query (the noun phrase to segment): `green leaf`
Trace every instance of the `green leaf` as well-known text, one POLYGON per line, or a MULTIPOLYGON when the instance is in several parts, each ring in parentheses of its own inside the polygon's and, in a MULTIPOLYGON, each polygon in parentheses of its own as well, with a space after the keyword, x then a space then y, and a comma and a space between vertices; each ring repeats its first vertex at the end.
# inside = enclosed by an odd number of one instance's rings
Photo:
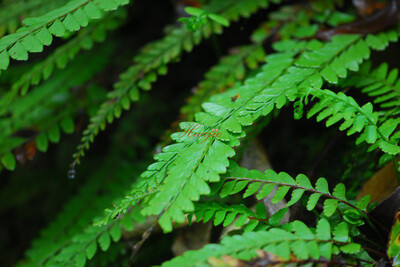
POLYGON ((334 188, 333 192, 333 196, 334 196, 342 200, 346 201, 346 190, 344 184, 340 183, 334 188))
POLYGON ((321 88, 323 84, 323 81, 321 75, 317 72, 316 72, 310 77, 310 81, 312 86, 317 88, 321 88))
POLYGON ((42 29, 38 32, 35 35, 38 40, 44 45, 49 46, 52 42, 52 36, 46 27, 42 27, 42 29))
POLYGON ((341 247, 340 248, 341 251, 347 254, 354 254, 360 251, 361 247, 361 245, 356 243, 352 243, 341 247))
POLYGON ((95 254, 97 250, 97 243, 94 241, 92 241, 87 247, 85 251, 86 251, 86 255, 89 260, 92 259, 95 254))
POLYGON ((45 133, 41 133, 43 134, 38 135, 35 139, 36 146, 39 151, 43 152, 47 151, 48 145, 48 139, 45 133))
POLYGON ((43 45, 34 35, 30 34, 28 35, 22 39, 22 45, 30 52, 42 52, 43 50, 43 45))
POLYGON ((349 231, 348 224, 345 222, 341 222, 335 227, 333 232, 334 240, 340 242, 348 242, 349 240, 349 231))
POLYGON ((371 196, 369 195, 367 195, 363 197, 356 203, 356 206, 362 210, 366 211, 366 210, 371 199, 371 196))
POLYGON ((190 15, 195 16, 199 16, 205 13, 205 11, 201 9, 192 7, 186 7, 185 10, 185 12, 189 14, 190 15))
POLYGON ((272 199, 271 202, 274 204, 278 203, 280 201, 285 197, 288 192, 290 188, 289 186, 281 186, 283 187, 279 187, 276 193, 272 199))
POLYGON ((11 171, 15 169, 16 163, 16 161, 14 155, 10 152, 9 152, 5 154, 1 157, 1 162, 6 169, 11 170, 11 171))
POLYGON ((377 129, 375 125, 368 125, 365 127, 366 141, 367 143, 372 144, 376 142, 377 138, 377 129))
POLYGON ((105 231, 99 236, 98 241, 99 245, 102 251, 106 251, 109 247, 111 242, 110 235, 108 231, 105 231))
POLYGON ((336 199, 326 199, 324 203, 324 214, 328 217, 332 216, 335 212, 337 208, 338 202, 338 200, 336 199))
POLYGON ((89 1, 87 5, 84 8, 84 12, 87 14, 89 18, 93 19, 97 19, 101 17, 102 15, 102 14, 101 10, 97 7, 96 6, 93 2, 89 1))
POLYGON ((72 31, 76 31, 80 29, 80 23, 70 14, 69 14, 64 18, 63 22, 62 22, 66 29, 67 29, 72 32, 72 31))
POLYGON ((382 150, 384 152, 391 155, 396 155, 400 153, 400 147, 391 143, 390 143, 387 141, 382 140, 379 142, 379 146, 382 150))
POLYGON ((119 225, 115 223, 112 227, 111 226, 110 233, 111 237, 114 242, 118 242, 121 237, 122 233, 121 229, 119 225))
POLYGON ((86 262, 86 255, 84 251, 80 252, 77 256, 76 254, 74 262, 76 267, 81 267, 85 266, 86 262))
POLYGON ((0 53, 0 69, 5 70, 9 66, 9 62, 10 62, 9 56, 6 51, 2 51, 4 52, 0 53))
POLYGON ((228 20, 223 17, 216 14, 208 14, 208 17, 214 21, 226 27, 230 27, 228 26, 230 25, 228 20))
POLYGON ((235 117, 232 116, 222 124, 224 126, 230 131, 234 133, 238 133, 242 131, 242 128, 240 124, 235 117))
POLYGON ((85 12, 80 8, 73 14, 73 16, 77 22, 78 20, 79 24, 83 27, 85 27, 87 26, 89 22, 89 18, 85 12))
POLYGON ((289 209, 287 208, 283 208, 278 211, 269 218, 268 221, 271 225, 275 226, 279 225, 279 224, 282 220, 285 215, 289 209))
POLYGON ((17 41, 8 52, 11 58, 12 58, 16 60, 27 60, 28 58, 28 54, 27 50, 23 47, 19 41, 17 41))
POLYGON ((327 219, 323 218, 318 221, 316 229, 317 238, 321 240, 330 240, 331 238, 330 229, 330 225, 327 219))
POLYGON ((316 183, 315 185, 315 189, 320 192, 327 194, 329 194, 330 196, 327 180, 324 178, 319 178, 316 183))
POLYGON ((75 128, 73 119, 71 118, 73 117, 68 116, 62 120, 60 124, 62 129, 65 133, 70 134, 74 132, 74 128, 75 128))
POLYGON ((289 207, 290 206, 298 202, 305 191, 304 189, 295 189, 295 191, 294 189, 292 193, 291 200, 285 205, 289 207))
POLYGON ((330 66, 329 65, 325 67, 321 72, 322 77, 329 82, 334 84, 338 83, 338 78, 336 74, 330 66))
POLYGON ((315 193, 311 195, 307 203, 307 210, 309 210, 309 211, 314 209, 317 204, 319 199, 322 195, 319 193, 315 193))
POLYGON ((49 27, 49 31, 54 35, 58 37, 63 37, 65 34, 66 29, 62 23, 57 19, 58 20, 55 20, 53 24, 49 27))
POLYGON ((51 142, 55 143, 59 142, 60 138, 60 130, 58 126, 59 125, 55 125, 51 127, 48 132, 48 137, 51 142))

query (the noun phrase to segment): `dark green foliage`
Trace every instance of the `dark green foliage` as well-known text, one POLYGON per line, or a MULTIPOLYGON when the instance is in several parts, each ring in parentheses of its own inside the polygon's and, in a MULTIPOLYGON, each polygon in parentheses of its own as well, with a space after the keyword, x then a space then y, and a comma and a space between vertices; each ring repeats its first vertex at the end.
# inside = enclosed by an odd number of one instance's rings
MULTIPOLYGON (((363 144, 380 156, 380 165, 392 160, 398 176, 400 94, 397 68, 390 70, 387 61, 373 69, 372 52, 385 50, 391 42, 398 42, 400 24, 378 32, 347 30, 352 33, 334 34, 326 41, 315 38, 325 26, 336 27, 355 20, 355 9, 341 1, 314 1, 290 5, 278 0, 227 0, 193 1, 200 8, 190 7, 182 8, 183 3, 167 4, 187 14, 165 29, 163 37, 132 52, 131 43, 137 35, 125 36, 126 28, 132 27, 133 5, 127 0, 3 1, 0 6, 0 51, 0 172, 7 178, 18 174, 26 160, 34 157, 37 150, 61 158, 58 153, 72 155, 73 163, 62 162, 75 190, 58 215, 35 238, 17 266, 99 266, 141 264, 141 256, 164 266, 199 266, 277 264, 329 264, 374 266, 377 256, 388 262, 385 249, 379 246, 382 240, 368 240, 362 231, 364 225, 378 232, 387 231, 371 213, 370 195, 356 200, 346 195, 346 188, 356 188, 352 181, 364 181, 369 177, 331 177, 329 169, 322 169, 328 179, 268 169, 264 172, 238 166, 239 160, 249 142, 272 120, 280 120, 279 114, 293 103, 293 117, 301 123, 313 117, 327 127, 335 125, 349 136, 356 134, 356 146, 363 144), (171 259, 171 254, 157 260, 139 251, 170 251, 168 242, 144 244, 151 235, 163 235, 194 222, 210 223, 229 232, 218 244, 210 244, 171 259), (183 100, 190 93, 172 89, 166 93, 151 89, 170 82, 168 71, 183 63, 185 52, 192 52, 203 41, 215 49, 216 54, 225 53, 210 67, 184 104, 183 100), (251 33, 250 40, 242 40, 221 48, 217 36, 229 27, 239 35, 251 33), (80 171, 77 166, 89 151, 80 179, 74 179, 80 171), (272 215, 268 207, 280 204, 285 205, 272 215), (300 218, 283 219, 288 212, 293 216, 304 213, 300 218), (175 122, 168 131, 166 121, 174 118, 175 122), (78 144, 76 153, 69 152, 72 144, 78 144), (244 29, 248 21, 260 25, 244 29), (66 139, 68 149, 57 150, 66 139), (159 139, 163 132, 170 136, 159 139), (43 56, 28 54, 45 52, 43 56)), ((15 181, 3 190, 15 191, 15 181)), ((30 199, 21 192, 14 197, 30 199)), ((336 166, 345 172, 346 166, 336 166)), ((323 126, 315 132, 327 130, 323 126)), ((3 210, 13 205, 4 204, 3 210)))

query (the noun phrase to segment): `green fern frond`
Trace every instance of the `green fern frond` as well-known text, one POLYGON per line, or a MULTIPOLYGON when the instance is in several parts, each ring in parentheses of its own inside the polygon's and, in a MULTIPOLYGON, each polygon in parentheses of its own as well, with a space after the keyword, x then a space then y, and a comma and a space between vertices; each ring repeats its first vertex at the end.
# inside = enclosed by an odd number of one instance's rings
MULTIPOLYGON (((366 142, 371 145, 370 150, 379 148, 388 155, 380 161, 385 161, 389 156, 393 160, 397 174, 398 168, 398 164, 395 157, 400 153, 400 146, 397 145, 400 138, 399 132, 393 132, 400 123, 400 119, 394 119, 390 118, 385 120, 380 126, 378 113, 373 111, 373 105, 369 102, 361 107, 354 99, 340 92, 337 94, 329 90, 323 90, 307 89, 305 95, 309 93, 321 100, 311 108, 307 115, 308 118, 317 115, 317 121, 321 121, 327 118, 326 125, 328 127, 344 119, 344 121, 339 128, 342 131, 347 130, 347 135, 351 135, 357 132, 361 133, 356 141, 356 145, 366 142)), ((400 177, 398 173, 397 177, 400 182, 400 177)))
POLYGON ((21 17, 27 18, 28 17, 36 17, 44 14, 62 6, 68 1, 64 0, 31 0, 27 1, 23 0, 15 0, 11 1, 3 1, 0 5, 0 37, 7 33, 14 33, 21 25, 21 17))
MULTIPOLYGON (((234 152, 231 147, 239 145, 239 138, 246 136, 241 127, 250 126, 258 117, 267 115, 275 108, 282 108, 288 100, 292 101, 296 99, 298 92, 298 88, 313 86, 321 88, 324 80, 333 83, 337 83, 337 75, 346 76, 348 68, 358 67, 358 63, 369 56, 370 50, 367 42, 358 35, 342 35, 333 37, 332 41, 311 51, 304 51, 295 61, 293 58, 297 52, 283 52, 274 54, 267 57, 267 63, 256 77, 248 80, 245 85, 236 90, 243 97, 234 102, 224 94, 216 95, 213 103, 203 103, 204 113, 196 113, 196 119, 199 124, 198 127, 189 123, 181 123, 181 129, 186 130, 196 127, 192 132, 197 133, 209 132, 218 130, 219 135, 216 140, 201 140, 201 136, 185 137, 185 132, 175 133, 170 137, 179 143, 164 148, 162 152, 158 157, 162 160, 151 165, 142 177, 147 177, 149 189, 157 183, 163 182, 159 192, 149 201, 149 205, 143 209, 145 215, 162 214, 159 222, 163 229, 168 232, 172 230, 172 219, 180 223, 184 220, 183 212, 191 212, 194 207, 192 201, 197 201, 200 195, 209 194, 208 185, 203 181, 212 182, 219 181, 219 175, 225 172, 229 163, 227 158, 233 156, 234 152), (353 54, 349 52, 362 47, 364 52, 353 54), (197 188, 192 185, 203 184, 197 188)), ((296 47, 296 43, 292 42, 289 48, 296 47)))
POLYGON ((83 27, 87 26, 90 20, 102 18, 104 12, 117 9, 119 6, 128 4, 129 0, 74 0, 69 2, 64 6, 39 17, 23 19, 24 27, 20 28, 16 33, 10 34, 5 36, 0 39, 0 70, 6 70, 10 62, 10 58, 17 60, 28 60, 28 52, 35 53, 43 51, 43 46, 49 46, 52 42, 53 36, 62 37, 67 33, 77 31, 83 27))
POLYGON ((79 32, 77 36, 62 46, 57 48, 53 53, 44 60, 34 66, 28 71, 23 74, 12 86, 10 91, 0 98, 0 116, 5 112, 9 104, 18 94, 25 95, 30 86, 39 84, 43 80, 47 80, 53 72, 54 68, 64 69, 70 60, 72 60, 81 49, 90 50, 93 46, 93 42, 103 42, 105 39, 107 31, 115 29, 120 23, 120 18, 124 13, 116 13, 112 12, 101 21, 96 22, 79 32))
POLYGON ((397 144, 397 141, 392 140, 391 135, 397 124, 394 124, 395 120, 389 119, 384 125, 378 126, 378 113, 373 111, 373 105, 369 102, 361 107, 358 104, 353 98, 340 92, 337 94, 329 90, 320 90, 308 89, 306 94, 311 93, 310 94, 322 100, 311 108, 307 115, 308 118, 317 115, 317 121, 321 121, 327 118, 326 125, 328 127, 342 120, 344 120, 339 129, 342 131, 347 130, 347 134, 351 135, 359 131, 360 135, 357 140, 357 144, 364 142, 375 145, 372 146, 382 148, 382 151, 391 155, 396 155, 400 153, 400 148, 397 144), (390 123, 391 127, 387 127, 390 123))
MULTIPOLYGON (((134 65, 132 66, 120 76, 120 81, 114 85, 114 90, 108 94, 109 100, 102 104, 96 115, 90 118, 90 122, 87 128, 83 133, 80 144, 77 148, 78 151, 73 155, 74 161, 72 165, 79 164, 80 159, 93 141, 98 132, 105 129, 107 123, 112 123, 114 119, 121 116, 122 110, 126 110, 130 109, 130 103, 139 100, 139 88, 143 90, 150 90, 152 85, 156 80, 158 75, 165 75, 167 72, 167 64, 177 60, 184 51, 190 52, 194 46, 200 43, 203 37, 208 38, 212 34, 218 34, 222 32, 222 26, 216 23, 208 22, 202 28, 195 32, 189 31, 185 25, 178 28, 173 29, 171 33, 161 40, 148 44, 142 49, 141 53, 134 58, 134 65)), ((236 20, 241 16, 247 16, 261 7, 268 7, 269 0, 252 0, 226 1, 216 0, 211 3, 209 7, 204 8, 207 12, 216 13, 221 10, 224 11, 219 14, 229 21, 236 20), (223 9, 226 5, 227 9, 223 9)))
POLYGON ((369 61, 362 65, 362 66, 357 73, 352 73, 350 77, 343 82, 343 86, 353 86, 357 88, 361 88, 362 92, 373 98, 374 104, 378 105, 382 110, 380 115, 383 116, 382 120, 399 114, 400 112, 398 105, 400 97, 398 90, 400 87, 400 81, 398 78, 398 69, 393 69, 389 71, 388 63, 383 63, 378 67, 374 69, 371 68, 371 62, 369 61))
MULTIPOLYGON (((338 208, 339 203, 343 203, 347 206, 347 210, 352 209, 358 212, 359 219, 367 214, 367 207, 369 203, 370 196, 367 196, 361 200, 355 203, 351 203, 346 199, 345 188, 343 184, 339 183, 333 190, 332 195, 329 191, 328 183, 325 178, 319 178, 316 183, 314 188, 308 178, 304 174, 299 174, 294 180, 291 176, 284 172, 277 173, 270 169, 265 171, 265 173, 255 170, 250 171, 245 168, 239 167, 235 162, 231 162, 227 172, 224 176, 225 180, 220 191, 220 196, 224 197, 244 191, 243 198, 256 194, 256 198, 260 200, 271 194, 274 187, 278 187, 277 191, 275 192, 271 201, 275 204, 282 200, 289 192, 292 189, 291 199, 286 203, 288 208, 299 201, 305 192, 312 193, 307 202, 307 210, 314 210, 318 202, 321 197, 326 198, 323 205, 323 212, 327 217, 331 217, 335 213, 338 208)), ((346 213, 354 213, 352 212, 346 211, 346 213)))
POLYGON ((279 258, 283 261, 289 261, 293 256, 298 259, 303 260, 313 259, 318 261, 320 258, 331 259, 334 254, 355 254, 362 251, 361 245, 352 242, 347 224, 345 223, 339 225, 332 229, 327 219, 322 219, 318 222, 316 230, 310 229, 302 221, 294 221, 292 224, 292 229, 288 230, 273 228, 267 231, 249 232, 242 235, 228 236, 223 238, 220 244, 210 244, 199 250, 185 252, 184 254, 164 263, 162 266, 213 266, 212 263, 226 255, 228 255, 236 259, 244 260, 248 261, 257 257, 257 251, 264 251, 279 258))
POLYGON ((256 228, 258 224, 266 223, 268 221, 264 214, 258 214, 248 208, 243 204, 239 205, 228 205, 215 202, 206 202, 202 203, 196 203, 195 208, 194 214, 198 223, 201 219, 205 223, 213 219, 214 226, 222 225, 225 227, 235 222, 235 227, 242 227, 249 220, 251 221, 244 227, 244 231, 252 231, 256 228))

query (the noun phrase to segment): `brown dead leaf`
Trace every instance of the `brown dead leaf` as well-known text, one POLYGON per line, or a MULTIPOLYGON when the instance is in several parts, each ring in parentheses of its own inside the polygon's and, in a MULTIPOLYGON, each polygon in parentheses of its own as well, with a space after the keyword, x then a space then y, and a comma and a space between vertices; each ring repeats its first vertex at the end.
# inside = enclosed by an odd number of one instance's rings
POLYGON ((357 197, 358 201, 361 198, 366 195, 371 195, 371 200, 374 202, 381 202, 390 195, 396 190, 398 186, 397 182, 395 169, 394 167, 393 160, 385 166, 372 176, 364 185, 360 191, 357 197))
POLYGON ((353 4, 356 8, 359 14, 363 16, 367 16, 372 14, 373 13, 377 10, 379 10, 385 7, 387 3, 388 2, 381 2, 374 0, 352 0, 353 4))

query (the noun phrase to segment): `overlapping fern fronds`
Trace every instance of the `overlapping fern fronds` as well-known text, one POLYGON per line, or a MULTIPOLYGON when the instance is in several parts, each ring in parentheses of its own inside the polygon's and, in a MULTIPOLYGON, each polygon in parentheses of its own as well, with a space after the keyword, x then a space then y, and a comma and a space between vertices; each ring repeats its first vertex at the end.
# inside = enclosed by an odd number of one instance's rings
MULTIPOLYGON (((83 132, 83 136, 80 143, 77 148, 77 152, 73 155, 74 159, 73 166, 78 163, 100 130, 104 130, 107 123, 112 123, 114 119, 121 116, 122 110, 126 110, 130 109, 131 102, 139 100, 139 89, 146 90, 150 90, 152 85, 156 80, 159 75, 165 75, 167 72, 167 65, 179 59, 183 51, 190 52, 194 46, 199 44, 204 37, 207 38, 214 34, 218 34, 222 32, 222 27, 220 24, 210 21, 194 32, 188 30, 185 24, 172 30, 167 36, 162 39, 146 45, 134 59, 133 65, 120 76, 120 80, 114 86, 114 90, 108 94, 108 101, 104 102, 95 116, 91 118, 87 129, 83 132)), ((225 1, 215 0, 203 9, 211 13, 219 13, 221 16, 230 21, 248 16, 262 7, 268 7, 269 0, 253 0, 225 1)))
MULTIPOLYGON (((224 263, 223 258, 228 255, 233 258, 248 261, 258 256, 258 251, 262 250, 276 257, 275 264, 284 263, 292 263, 306 261, 312 258, 313 262, 324 261, 323 259, 331 260, 334 254, 358 254, 362 249, 360 245, 356 243, 352 243, 352 239, 349 235, 349 230, 347 224, 343 223, 337 226, 332 230, 328 220, 322 218, 318 223, 316 229, 310 229, 302 221, 294 221, 289 229, 285 230, 284 229, 274 228, 267 231, 250 232, 239 235, 223 238, 220 244, 210 244, 197 251, 189 251, 170 261, 166 262, 161 266, 213 266, 213 264, 224 263)), ((369 261, 370 264, 374 261, 369 261)))
MULTIPOLYGON (((210 244, 196 251, 190 251, 167 262, 162 266, 194 266, 278 264, 311 264, 374 265, 374 261, 366 252, 381 256, 382 252, 371 248, 375 241, 365 239, 358 228, 363 224, 378 230, 388 231, 370 212, 370 197, 366 196, 357 201, 347 198, 344 184, 334 182, 330 188, 325 177, 312 182, 306 175, 292 176, 285 172, 251 170, 241 167, 232 159, 239 154, 258 122, 293 103, 295 119, 316 117, 318 122, 324 121, 327 127, 340 123, 339 130, 351 135, 358 134, 356 144, 367 143, 370 151, 375 150, 384 155, 382 162, 390 158, 398 171, 397 157, 400 153, 398 125, 398 73, 396 69, 388 73, 388 65, 384 64, 372 71, 368 62, 373 50, 383 50, 392 42, 397 41, 400 33, 399 25, 373 34, 333 34, 328 42, 314 39, 323 24, 333 26, 354 20, 355 16, 334 10, 335 4, 341 5, 343 1, 333 1, 314 1, 308 8, 301 5, 280 8, 252 34, 250 44, 237 47, 207 72, 187 104, 180 110, 179 129, 170 136, 173 142, 154 155, 154 162, 126 163, 121 155, 104 157, 107 163, 87 178, 87 182, 68 203, 54 222, 48 226, 32 244, 20 266, 83 266, 100 251, 108 252, 112 243, 126 236, 126 244, 115 248, 120 252, 132 249, 130 263, 151 231, 144 231, 141 241, 135 245, 130 235, 140 223, 154 230, 156 221, 164 233, 170 232, 178 225, 212 221, 215 226, 238 227, 218 244, 210 244), (283 216, 294 207, 312 212, 308 225, 298 220, 281 223, 283 216), (372 101, 363 104, 343 89, 348 86, 361 88, 372 101), (270 217, 262 200, 268 196, 273 204, 286 200, 286 206, 270 217), (327 12, 317 11, 326 6, 327 12), (271 41, 271 47, 266 47, 267 41, 271 41)), ((144 46, 134 58, 132 64, 119 78, 110 91, 95 99, 87 96, 81 102, 81 89, 96 87, 98 82, 87 83, 106 66, 108 56, 112 50, 112 42, 93 48, 93 42, 102 42, 107 31, 118 27, 126 16, 124 10, 109 12, 128 4, 129 0, 74 0, 64 4, 59 0, 53 4, 62 6, 38 17, 23 20, 21 28, 14 32, 17 21, 1 24, 0 28, 12 33, 0 39, 0 70, 19 70, 19 66, 10 66, 10 60, 28 60, 28 53, 38 53, 51 44, 54 36, 68 39, 43 60, 22 70, 23 76, 9 79, 10 89, 0 93, 0 165, 9 170, 15 170, 16 160, 13 149, 33 140, 39 151, 46 151, 50 142, 57 143, 60 139, 62 130, 66 133, 74 132, 76 115, 89 113, 89 123, 78 146, 72 167, 79 163, 96 136, 139 99, 140 90, 149 91, 159 76, 167 74, 169 64, 179 61, 184 51, 189 52, 205 38, 222 33, 225 20, 232 22, 249 16, 259 10, 282 1, 256 0, 208 0, 202 10, 190 9, 218 19, 206 21, 194 32, 184 24, 171 28, 164 38, 144 46), (27 129, 33 132, 29 137, 19 137, 19 131, 27 129), (86 112, 86 108, 94 106, 96 112, 86 112)), ((135 117, 130 123, 138 131, 130 133, 143 147, 147 145, 136 126, 139 120, 135 117)), ((30 8, 40 3, 30 0, 20 14, 30 14, 30 8)), ((138 158, 146 158, 138 152, 138 158)))

